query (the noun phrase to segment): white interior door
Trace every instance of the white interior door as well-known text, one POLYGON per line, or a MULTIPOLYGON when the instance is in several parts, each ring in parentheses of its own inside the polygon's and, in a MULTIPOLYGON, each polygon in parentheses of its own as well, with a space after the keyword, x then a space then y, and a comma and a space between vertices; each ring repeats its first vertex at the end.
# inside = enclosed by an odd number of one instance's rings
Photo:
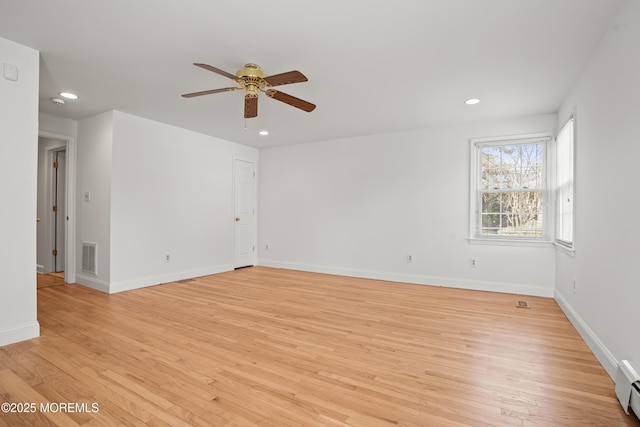
POLYGON ((56 206, 54 228, 54 256, 53 271, 58 272, 64 271, 65 267, 65 257, 66 215, 66 151, 56 151, 55 156, 57 166, 54 171, 54 205, 56 206))
POLYGON ((255 163, 236 159, 234 161, 234 210, 235 216, 234 220, 235 228, 235 254, 234 267, 237 268, 254 265, 255 253, 255 232, 254 228, 255 218, 255 163))

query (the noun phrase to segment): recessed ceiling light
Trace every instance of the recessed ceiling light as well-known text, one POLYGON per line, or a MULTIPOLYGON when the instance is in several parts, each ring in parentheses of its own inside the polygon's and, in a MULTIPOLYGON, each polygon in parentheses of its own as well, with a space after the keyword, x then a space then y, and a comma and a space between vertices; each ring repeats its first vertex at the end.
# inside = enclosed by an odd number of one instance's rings
POLYGON ((64 99, 58 98, 53 97, 49 99, 56 105, 64 105, 65 103, 64 99))
POLYGON ((74 100, 79 98, 78 97, 78 96, 72 93, 68 92, 60 92, 59 95, 65 98, 74 100))
POLYGON ((265 130, 261 130, 260 132, 259 130, 259 135, 264 136, 265 136, 269 135, 269 131, 265 130))
POLYGON ((467 99, 465 102, 466 105, 474 105, 479 103, 480 101, 479 99, 475 98, 470 98, 472 99, 467 99))

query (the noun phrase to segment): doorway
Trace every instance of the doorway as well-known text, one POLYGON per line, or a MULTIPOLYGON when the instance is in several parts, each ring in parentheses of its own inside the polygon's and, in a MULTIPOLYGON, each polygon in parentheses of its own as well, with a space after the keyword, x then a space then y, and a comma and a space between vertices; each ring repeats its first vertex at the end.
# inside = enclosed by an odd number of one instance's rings
POLYGON ((234 268, 240 268, 254 265, 255 261, 255 163, 238 159, 234 159, 233 171, 234 183, 234 206, 235 222, 234 235, 235 247, 234 268))
POLYGON ((73 177, 75 176, 73 159, 75 146, 72 138, 40 131, 38 141, 37 212, 37 253, 36 272, 43 274, 51 274, 68 283, 75 281, 74 266, 75 247, 73 239, 74 233, 73 213, 75 204, 73 200, 74 194, 73 177))

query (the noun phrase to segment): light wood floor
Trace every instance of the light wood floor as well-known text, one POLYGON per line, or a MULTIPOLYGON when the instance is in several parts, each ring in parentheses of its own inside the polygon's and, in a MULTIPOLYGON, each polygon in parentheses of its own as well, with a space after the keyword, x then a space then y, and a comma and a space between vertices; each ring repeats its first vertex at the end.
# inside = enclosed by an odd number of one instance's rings
POLYGON ((192 280, 110 295, 76 285, 51 286, 38 289, 38 316, 42 329, 40 338, 0 348, 0 402, 53 403, 70 402, 98 412, 39 412, 32 414, 0 414, 0 425, 108 425, 278 426, 639 426, 635 419, 624 414, 615 397, 613 383, 552 299, 411 285, 256 267, 192 280), (531 309, 515 308, 518 299, 527 299, 531 309))
POLYGON ((45 287, 61 285, 65 283, 64 278, 64 273, 51 273, 47 274, 37 274, 37 289, 45 287))

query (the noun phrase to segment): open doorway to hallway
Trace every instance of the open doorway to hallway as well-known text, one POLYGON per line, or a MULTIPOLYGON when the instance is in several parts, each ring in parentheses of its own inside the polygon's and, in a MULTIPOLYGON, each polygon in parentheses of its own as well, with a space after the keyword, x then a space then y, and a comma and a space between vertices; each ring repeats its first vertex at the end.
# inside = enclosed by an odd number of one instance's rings
POLYGON ((58 278, 64 280, 67 251, 67 232, 66 228, 68 219, 67 206, 67 190, 68 186, 67 171, 67 141, 51 138, 40 137, 38 145, 37 232, 37 272, 43 274, 55 274, 58 278))

